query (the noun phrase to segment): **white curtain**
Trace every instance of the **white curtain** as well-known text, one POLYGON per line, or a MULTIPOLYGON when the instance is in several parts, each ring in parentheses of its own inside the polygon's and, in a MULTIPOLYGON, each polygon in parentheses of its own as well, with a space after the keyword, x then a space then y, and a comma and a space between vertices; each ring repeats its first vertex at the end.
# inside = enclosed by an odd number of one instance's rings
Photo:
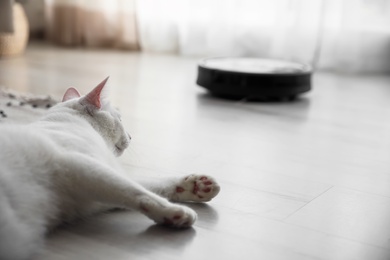
POLYGON ((168 52, 181 55, 198 57, 227 55, 232 56, 245 56, 286 59, 308 63, 317 68, 351 72, 370 71, 381 72, 390 70, 390 0, 45 0, 47 21, 46 26, 49 39, 60 44, 99 47, 115 47, 154 52, 168 52))
POLYGON ((136 9, 141 46, 143 50, 155 52, 170 52, 192 56, 203 56, 238 55, 258 57, 287 59, 309 63, 316 67, 325 69, 358 72, 363 71, 374 71, 379 72, 390 71, 390 0, 227 0, 137 0, 136 9))
POLYGON ((135 0, 45 0, 46 35, 49 40, 57 44, 71 46, 106 47, 137 50, 139 46, 135 12, 135 0))

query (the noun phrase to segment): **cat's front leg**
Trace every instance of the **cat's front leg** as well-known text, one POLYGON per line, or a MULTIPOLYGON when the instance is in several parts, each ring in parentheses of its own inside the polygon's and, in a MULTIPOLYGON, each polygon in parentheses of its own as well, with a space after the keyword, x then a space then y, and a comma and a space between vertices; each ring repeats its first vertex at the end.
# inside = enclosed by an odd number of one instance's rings
POLYGON ((172 201, 181 202, 207 202, 217 196, 220 191, 220 187, 216 180, 212 177, 207 175, 193 174, 183 177, 170 177, 162 179, 153 179, 155 180, 147 179, 139 180, 138 182, 149 190, 172 201))
POLYGON ((137 210, 158 223, 180 228, 184 228, 192 226, 196 220, 197 214, 189 207, 174 204, 163 198, 155 194, 129 179, 112 168, 101 162, 87 156, 80 154, 71 154, 64 157, 61 163, 62 172, 56 175, 56 186, 62 186, 60 190, 63 192, 58 197, 68 196, 75 200, 74 204, 77 205, 77 200, 84 201, 98 202, 109 205, 137 210))

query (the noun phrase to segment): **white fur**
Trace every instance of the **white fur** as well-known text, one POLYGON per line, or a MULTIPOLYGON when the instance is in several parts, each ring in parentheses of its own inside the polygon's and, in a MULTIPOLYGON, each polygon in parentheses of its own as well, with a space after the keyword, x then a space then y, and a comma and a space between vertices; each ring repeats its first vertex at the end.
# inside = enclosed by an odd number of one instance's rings
MULTIPOLYGON (((178 227, 189 227, 196 221, 196 213, 188 207, 173 204, 129 179, 115 158, 129 146, 130 138, 121 123, 119 114, 106 100, 103 92, 99 98, 102 105, 100 109, 84 97, 75 96, 73 90, 64 96, 64 101, 50 109, 46 116, 34 123, 22 126, 0 125, 0 260, 13 260, 28 259, 40 249, 48 230, 62 223, 85 217, 111 207, 133 208, 138 210, 158 223, 163 223, 178 227)), ((181 185, 192 192, 193 186, 180 178, 173 178, 162 186, 150 184, 148 188, 171 199, 198 201, 191 195, 175 196, 175 188, 181 185)), ((206 194, 208 201, 218 193, 219 187, 213 179, 212 193, 206 194)))

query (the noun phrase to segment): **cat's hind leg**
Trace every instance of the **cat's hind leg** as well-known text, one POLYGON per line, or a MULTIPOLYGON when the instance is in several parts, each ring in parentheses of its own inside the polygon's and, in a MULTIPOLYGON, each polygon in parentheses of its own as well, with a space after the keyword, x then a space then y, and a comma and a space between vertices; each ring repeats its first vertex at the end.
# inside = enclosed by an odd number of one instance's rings
POLYGON ((150 180, 139 180, 139 183, 146 188, 151 191, 172 201, 181 202, 207 202, 217 196, 220 191, 220 187, 216 180, 211 176, 195 174, 193 174, 183 177, 170 177, 162 179, 150 180))

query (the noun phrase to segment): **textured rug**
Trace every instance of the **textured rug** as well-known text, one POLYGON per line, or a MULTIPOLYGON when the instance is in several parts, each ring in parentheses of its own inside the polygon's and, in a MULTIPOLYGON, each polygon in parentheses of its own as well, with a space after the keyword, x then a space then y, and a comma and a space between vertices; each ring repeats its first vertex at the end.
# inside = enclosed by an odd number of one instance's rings
POLYGON ((34 96, 36 95, 18 93, 4 88, 0 88, 0 123, 29 123, 36 120, 44 114, 48 109, 54 105, 59 102, 59 101, 49 96, 34 96))

